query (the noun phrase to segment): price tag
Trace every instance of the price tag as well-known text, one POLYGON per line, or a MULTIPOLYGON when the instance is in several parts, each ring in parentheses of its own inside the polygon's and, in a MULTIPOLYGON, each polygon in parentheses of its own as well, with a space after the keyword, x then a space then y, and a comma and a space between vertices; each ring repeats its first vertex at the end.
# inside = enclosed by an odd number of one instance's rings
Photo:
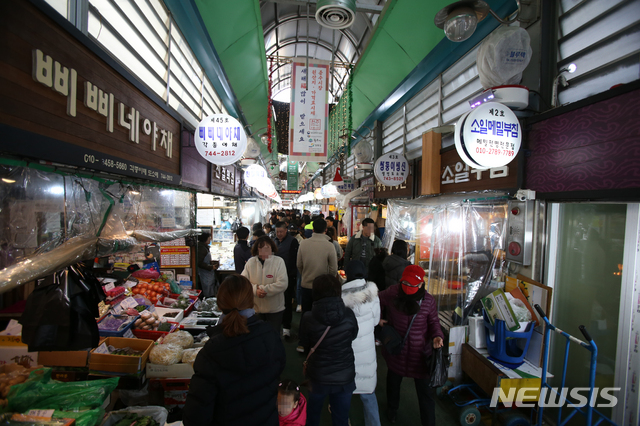
POLYGON ((134 287, 138 284, 137 282, 132 280, 129 280, 124 283, 125 287, 130 288, 134 287))
POLYGON ((105 293, 106 292, 113 290, 115 288, 115 284, 113 283, 109 283, 104 286, 105 293))
POLYGON ((49 410, 30 410, 27 415, 29 416, 48 419, 51 419, 55 410, 51 409, 49 410))
POLYGON ((124 310, 131 308, 135 308, 138 304, 134 298, 130 296, 126 298, 120 303, 120 307, 124 310))
POLYGON ((94 353, 103 354, 108 354, 110 353, 106 343, 102 343, 99 347, 94 350, 94 353))

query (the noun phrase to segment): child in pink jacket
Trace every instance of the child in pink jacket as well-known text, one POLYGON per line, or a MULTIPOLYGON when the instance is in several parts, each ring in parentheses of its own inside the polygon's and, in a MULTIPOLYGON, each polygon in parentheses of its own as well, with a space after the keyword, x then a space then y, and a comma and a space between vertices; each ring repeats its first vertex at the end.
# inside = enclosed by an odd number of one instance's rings
POLYGON ((303 426, 306 424, 307 410, 305 397, 300 392, 299 386, 294 381, 286 379, 279 384, 277 402, 278 400, 279 426, 303 426))

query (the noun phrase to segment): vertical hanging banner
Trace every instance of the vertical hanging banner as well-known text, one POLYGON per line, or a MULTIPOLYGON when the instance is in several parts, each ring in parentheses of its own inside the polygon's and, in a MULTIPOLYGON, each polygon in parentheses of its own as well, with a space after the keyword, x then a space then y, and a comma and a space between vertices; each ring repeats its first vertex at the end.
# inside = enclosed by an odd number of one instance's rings
POLYGON ((294 191, 298 189, 298 162, 289 160, 287 162, 287 190, 291 190, 294 191))
POLYGON ((328 126, 328 93, 327 88, 329 72, 329 64, 309 63, 307 68, 305 62, 293 62, 292 67, 292 95, 290 113, 289 161, 298 161, 326 162, 327 158, 328 126))

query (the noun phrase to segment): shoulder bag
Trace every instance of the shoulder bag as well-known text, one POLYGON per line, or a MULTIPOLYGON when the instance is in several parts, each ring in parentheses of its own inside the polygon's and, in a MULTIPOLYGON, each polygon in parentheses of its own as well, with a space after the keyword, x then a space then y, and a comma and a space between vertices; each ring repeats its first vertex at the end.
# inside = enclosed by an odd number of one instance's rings
POLYGON ((315 351, 319 345, 323 340, 327 334, 331 326, 327 326, 327 327, 322 335, 316 344, 312 347, 307 356, 307 357, 303 363, 303 376, 306 377, 308 361, 310 357, 315 351))
MULTIPOLYGON (((406 333, 403 340, 397 330, 390 324, 388 323, 381 327, 380 334, 380 339, 383 345, 389 354, 393 355, 397 355, 401 352, 406 340, 408 336, 412 325, 417 315, 417 312, 412 318, 406 333)), ((422 300, 420 300, 419 305, 420 307, 422 300)))

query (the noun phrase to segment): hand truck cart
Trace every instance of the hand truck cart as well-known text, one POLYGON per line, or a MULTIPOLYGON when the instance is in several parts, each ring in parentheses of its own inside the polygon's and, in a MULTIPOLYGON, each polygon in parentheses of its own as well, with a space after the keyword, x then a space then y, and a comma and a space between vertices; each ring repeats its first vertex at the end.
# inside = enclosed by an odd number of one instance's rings
MULTIPOLYGON (((569 403, 566 408, 572 411, 563 421, 562 417, 563 403, 558 409, 556 426, 563 426, 568 423, 575 414, 579 413, 586 418, 586 426, 596 426, 603 422, 613 425, 616 425, 612 420, 605 416, 593 407, 591 403, 595 384, 595 380, 597 360, 597 346, 592 339, 584 326, 580 324, 579 329, 587 341, 587 343, 567 333, 551 324, 545 313, 540 306, 536 303, 535 308, 546 324, 544 335, 544 351, 541 387, 541 390, 546 388, 548 392, 553 392, 557 394, 554 388, 548 385, 546 378, 548 365, 550 334, 552 330, 565 337, 566 341, 565 347, 564 360, 560 389, 564 389, 565 385, 569 351, 571 342, 577 344, 591 352, 591 356, 589 378, 589 386, 588 403, 582 408, 569 403), (594 424, 594 416, 597 420, 594 424)), ((544 403, 539 405, 537 426, 541 426, 544 407, 544 403)), ((565 399, 560 394, 559 399, 565 399)))

